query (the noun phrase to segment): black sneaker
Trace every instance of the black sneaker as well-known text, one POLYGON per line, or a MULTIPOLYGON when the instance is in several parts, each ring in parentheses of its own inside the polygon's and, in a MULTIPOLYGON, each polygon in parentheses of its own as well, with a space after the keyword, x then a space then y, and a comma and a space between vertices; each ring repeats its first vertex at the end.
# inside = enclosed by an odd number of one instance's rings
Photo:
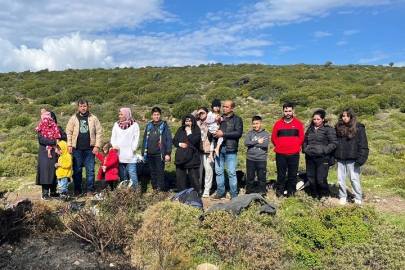
POLYGON ((212 200, 218 200, 225 199, 226 198, 226 194, 218 195, 219 194, 215 195, 215 196, 210 199, 212 200))
POLYGON ((43 194, 41 198, 43 201, 51 201, 52 199, 49 195, 45 194, 43 194))
POLYGON ((56 192, 54 192, 50 194, 50 197, 57 198, 59 198, 60 194, 56 192))
POLYGON ((59 197, 60 200, 63 201, 68 201, 69 199, 69 195, 66 193, 61 193, 59 197))

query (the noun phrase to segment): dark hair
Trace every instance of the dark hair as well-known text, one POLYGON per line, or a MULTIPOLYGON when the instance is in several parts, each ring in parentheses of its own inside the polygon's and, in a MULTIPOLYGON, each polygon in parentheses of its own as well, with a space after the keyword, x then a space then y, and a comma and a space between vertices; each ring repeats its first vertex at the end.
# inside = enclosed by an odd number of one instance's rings
POLYGON ((290 102, 286 102, 288 103, 284 103, 283 106, 283 110, 288 107, 290 107, 294 109, 294 104, 290 102))
POLYGON ((262 120, 261 116, 255 115, 257 116, 253 116, 252 118, 252 122, 255 121, 262 121, 262 120))
POLYGON ((205 107, 201 107, 196 111, 203 110, 207 113, 208 113, 208 109, 205 107))
POLYGON ((78 106, 83 105, 81 104, 86 104, 88 107, 88 101, 86 100, 79 100, 78 102, 78 106))
MULTIPOLYGON (((325 117, 326 116, 326 112, 324 110, 320 109, 321 110, 317 110, 312 114, 312 118, 316 115, 319 115, 322 120, 323 120, 323 124, 326 125, 328 121, 325 117)), ((314 125, 312 120, 311 121, 311 125, 314 125)))
POLYGON ((51 111, 50 114, 51 117, 56 124, 57 124, 57 119, 55 113, 51 111))
POLYGON ((158 107, 153 107, 151 111, 151 115, 152 114, 156 112, 159 112, 157 113, 161 114, 161 109, 158 107))
POLYGON ((336 126, 337 135, 346 137, 351 138, 352 138, 356 135, 357 129, 357 118, 355 113, 354 110, 350 108, 347 108, 342 110, 339 116, 338 122, 336 126), (350 119, 349 122, 345 123, 342 118, 345 111, 350 119))

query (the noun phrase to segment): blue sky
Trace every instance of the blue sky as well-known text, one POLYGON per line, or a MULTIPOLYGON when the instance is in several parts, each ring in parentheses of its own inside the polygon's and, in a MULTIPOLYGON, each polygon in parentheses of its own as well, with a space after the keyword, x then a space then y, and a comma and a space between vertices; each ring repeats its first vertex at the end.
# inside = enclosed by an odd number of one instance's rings
POLYGON ((313 64, 323 64, 329 61, 336 65, 360 64, 365 65, 388 65, 391 61, 396 66, 405 66, 405 36, 402 29, 405 24, 405 0, 269 0, 255 1, 207 0, 203 1, 191 0, 43 0, 0 0, 0 72, 49 69, 54 70, 98 68, 157 66, 175 66, 196 65, 219 62, 224 64, 257 63, 272 65, 287 65, 300 63, 313 64))

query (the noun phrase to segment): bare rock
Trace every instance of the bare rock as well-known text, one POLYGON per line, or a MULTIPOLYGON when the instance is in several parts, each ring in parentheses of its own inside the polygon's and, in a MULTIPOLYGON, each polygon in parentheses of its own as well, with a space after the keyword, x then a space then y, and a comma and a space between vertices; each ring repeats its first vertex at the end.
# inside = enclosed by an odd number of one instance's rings
POLYGON ((219 270, 219 267, 216 266, 212 264, 208 263, 203 263, 205 264, 201 264, 197 266, 196 270, 219 270))

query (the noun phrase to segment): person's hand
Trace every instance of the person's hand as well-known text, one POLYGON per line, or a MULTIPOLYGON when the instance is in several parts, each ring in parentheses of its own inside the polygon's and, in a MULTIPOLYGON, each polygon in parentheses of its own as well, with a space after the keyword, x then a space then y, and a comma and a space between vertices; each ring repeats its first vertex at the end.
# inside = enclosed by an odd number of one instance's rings
POLYGON ((221 130, 217 130, 214 134, 213 132, 213 137, 216 138, 223 137, 223 132, 221 130))
POLYGON ((71 155, 72 153, 73 147, 69 146, 68 149, 68 151, 71 155))
POLYGON ((99 153, 99 148, 98 147, 94 147, 92 151, 93 154, 96 155, 99 153))
POLYGON ((188 146, 188 142, 183 142, 185 143, 181 143, 178 145, 182 148, 187 148, 188 146))
POLYGON ((58 168, 60 166, 58 165, 60 164, 56 163, 54 164, 55 168, 58 168))
POLYGON ((104 173, 105 171, 106 173, 106 166, 101 166, 104 173))
POLYGON ((260 143, 260 144, 264 142, 267 138, 265 137, 260 138, 258 139, 258 143, 260 143))
POLYGON ((165 162, 170 162, 171 159, 169 155, 165 155, 165 162))

